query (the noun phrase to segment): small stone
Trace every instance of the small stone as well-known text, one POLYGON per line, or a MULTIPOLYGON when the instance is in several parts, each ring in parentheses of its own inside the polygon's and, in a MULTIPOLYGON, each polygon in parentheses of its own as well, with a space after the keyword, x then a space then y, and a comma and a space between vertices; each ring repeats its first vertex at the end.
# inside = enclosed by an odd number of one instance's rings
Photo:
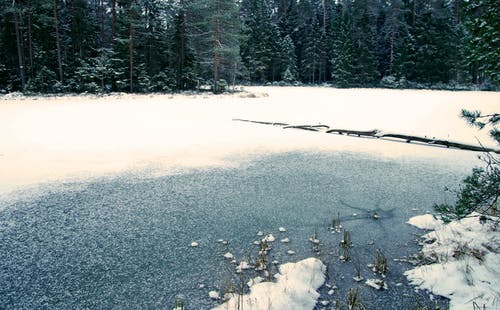
POLYGON ((296 252, 292 250, 288 250, 287 253, 287 254, 292 255, 296 254, 294 253, 296 252))
POLYGON ((199 245, 200 244, 196 242, 192 242, 190 246, 193 247, 198 247, 199 245))
POLYGON ((228 259, 233 259, 234 257, 234 255, 232 253, 228 252, 223 255, 223 256, 228 259))
POLYGON ((328 291, 328 295, 331 296, 336 292, 332 289, 328 291))

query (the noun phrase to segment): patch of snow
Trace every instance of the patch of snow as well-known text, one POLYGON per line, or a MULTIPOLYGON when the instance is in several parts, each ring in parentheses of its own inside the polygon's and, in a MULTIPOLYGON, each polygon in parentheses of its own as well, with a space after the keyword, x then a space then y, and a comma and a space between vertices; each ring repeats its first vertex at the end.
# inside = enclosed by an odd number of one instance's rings
POLYGON ((20 187, 69 178, 78 179, 113 174, 138 168, 159 167, 153 172, 159 175, 174 173, 180 168, 216 166, 237 166, 242 162, 238 159, 231 159, 234 154, 249 154, 304 150, 346 151, 380 155, 392 158, 411 156, 451 160, 451 164, 465 164, 469 167, 478 158, 463 151, 459 154, 445 149, 391 142, 378 139, 360 139, 352 137, 300 131, 284 131, 270 126, 232 121, 237 118, 296 124, 320 123, 341 128, 368 130, 379 127, 382 131, 420 135, 430 135, 475 144, 480 140, 488 146, 497 147, 488 136, 488 132, 465 126, 462 118, 449 116, 458 114, 461 109, 480 110, 486 114, 495 113, 500 97, 499 92, 464 92, 370 89, 342 89, 311 87, 244 87, 251 93, 265 93, 269 95, 255 98, 240 98, 241 94, 218 96, 193 94, 161 95, 114 94, 109 96, 52 96, 28 97, 12 94, 0 97, 0 140, 2 144, 2 172, 0 178, 0 193, 9 193, 20 187), (342 117, 342 115, 359 115, 356 119, 342 117), (92 119, 92 126, 88 126, 88 119, 92 119), (331 105, 332 98, 339 104, 331 105), (360 109, 366 112, 359 116, 360 109), (370 106, 366 102, 377 102, 370 106))
POLYGON ((313 237, 309 238, 309 241, 314 244, 319 244, 320 242, 320 240, 315 238, 311 238, 313 237))
POLYGON ((255 245, 260 245, 260 241, 257 240, 252 243, 255 245))
POLYGON ((219 292, 215 291, 210 291, 208 294, 209 298, 213 299, 211 300, 216 300, 220 299, 220 295, 219 292))
POLYGON ((286 228, 282 227, 279 227, 279 232, 286 232, 286 228))
POLYGON ((244 270, 246 270, 250 268, 251 267, 248 262, 244 261, 241 261, 239 265, 236 267, 236 271, 237 273, 241 273, 244 270))
POLYGON ((260 283, 264 281, 264 278, 263 278, 259 276, 256 277, 247 282, 247 286, 250 287, 251 287, 256 284, 260 283))
POLYGON ((362 276, 356 276, 352 278, 355 280, 353 281, 360 282, 364 279, 362 276))
POLYGON ((331 296, 336 292, 334 291, 336 290, 332 289, 328 291, 328 295, 331 296))
POLYGON ((289 243, 290 241, 290 239, 288 238, 283 238, 282 240, 281 238, 281 243, 289 243))
POLYGON ((228 252, 223 255, 226 259, 233 259, 234 257, 234 255, 232 253, 228 252))
POLYGON ((309 258, 295 263, 290 263, 284 264, 279 267, 279 276, 276 282, 262 282, 251 286, 249 294, 241 296, 233 295, 233 297, 225 303, 215 308, 220 310, 227 309, 237 309, 238 304, 243 305, 243 309, 261 310, 296 309, 314 309, 320 295, 316 290, 323 285, 325 278, 326 267, 319 259, 313 258, 309 258))
POLYGON ((385 289, 384 290, 388 289, 388 286, 386 281, 381 279, 367 279, 365 283, 366 285, 376 289, 379 290, 385 289))
POLYGON ((270 235, 266 235, 266 237, 262 239, 262 242, 274 242, 275 240, 275 236, 274 238, 273 234, 268 234, 270 235))
POLYGON ((199 243, 195 242, 193 242, 189 245, 192 247, 198 247, 199 245, 199 243))
POLYGON ((455 310, 472 309, 474 301, 478 306, 488 309, 500 309, 500 303, 500 277, 498 273, 500 269, 500 234, 495 223, 499 219, 497 218, 481 223, 479 219, 480 215, 475 213, 468 217, 442 226, 423 236, 428 241, 423 244, 422 252, 425 257, 433 258, 438 261, 433 264, 420 266, 404 273, 410 282, 422 289, 426 289, 437 295, 445 296, 450 299, 450 308, 455 310))
POLYGON ((437 219, 431 214, 427 214, 423 215, 415 216, 411 218, 410 218, 408 222, 407 223, 418 228, 422 229, 431 230, 435 230, 440 228, 444 225, 443 224, 442 220, 437 219))
POLYGON ((288 250, 287 253, 287 254, 291 255, 294 255, 296 252, 292 250, 288 250))
POLYGON ((264 232, 260 231, 258 231, 257 234, 257 236, 263 236, 264 234, 264 232))

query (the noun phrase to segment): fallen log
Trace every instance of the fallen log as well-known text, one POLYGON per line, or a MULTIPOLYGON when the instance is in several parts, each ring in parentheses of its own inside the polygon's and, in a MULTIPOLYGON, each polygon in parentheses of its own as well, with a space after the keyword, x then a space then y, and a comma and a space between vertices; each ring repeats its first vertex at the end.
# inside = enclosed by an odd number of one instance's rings
POLYGON ((490 152, 500 154, 500 149, 489 148, 481 146, 462 143, 439 139, 410 135, 391 133, 385 133, 375 129, 373 130, 366 131, 343 129, 329 129, 330 127, 326 125, 291 125, 286 123, 276 122, 268 122, 239 119, 233 119, 233 121, 240 121, 268 125, 279 126, 285 129, 298 129, 316 132, 321 132, 320 129, 324 129, 326 133, 352 136, 357 137, 364 137, 382 139, 394 141, 396 139, 405 141, 408 143, 418 142, 424 145, 432 145, 443 146, 447 148, 451 148, 471 151, 480 152, 490 152))

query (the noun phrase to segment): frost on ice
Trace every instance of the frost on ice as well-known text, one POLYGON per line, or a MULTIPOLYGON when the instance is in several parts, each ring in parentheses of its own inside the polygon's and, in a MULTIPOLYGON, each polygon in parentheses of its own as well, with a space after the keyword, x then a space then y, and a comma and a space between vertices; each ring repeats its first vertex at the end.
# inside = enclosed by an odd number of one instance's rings
POLYGON ((215 308, 219 310, 228 309, 237 309, 238 304, 243 305, 242 309, 261 310, 308 309, 314 309, 320 295, 316 290, 322 286, 325 280, 326 267, 319 259, 313 258, 309 258, 295 263, 290 263, 284 264, 279 267, 279 274, 276 276, 277 282, 264 282, 252 284, 249 294, 241 296, 235 294, 225 303, 215 308))
MULTIPOLYGON (((468 217, 461 220, 452 222, 446 225, 438 225, 436 230, 425 235, 426 241, 423 246, 422 253, 427 258, 433 259, 435 263, 417 267, 404 273, 410 282, 430 291, 435 294, 450 298, 450 308, 454 310, 472 309, 474 303, 481 308, 500 309, 500 277, 498 273, 500 269, 500 257, 498 253, 500 249, 500 234, 497 229, 498 218, 493 218, 481 223, 479 214, 473 213, 468 217)), ((412 221, 421 225, 423 221, 412 221)))

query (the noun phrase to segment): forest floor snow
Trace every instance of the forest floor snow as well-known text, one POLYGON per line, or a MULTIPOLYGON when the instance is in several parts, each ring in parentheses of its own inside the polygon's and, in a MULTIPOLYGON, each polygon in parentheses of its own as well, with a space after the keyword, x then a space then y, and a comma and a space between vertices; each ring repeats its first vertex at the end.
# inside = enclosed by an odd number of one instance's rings
POLYGON ((434 263, 419 266, 404 273, 410 282, 437 295, 441 295, 450 299, 450 310, 475 309, 475 306, 481 309, 500 309, 500 233, 498 229, 498 218, 489 218, 485 221, 480 221, 480 214, 474 213, 465 218, 445 225, 439 220, 433 219, 431 215, 418 216, 410 219, 409 223, 419 228, 434 230, 425 235, 421 255, 422 259, 434 263))

